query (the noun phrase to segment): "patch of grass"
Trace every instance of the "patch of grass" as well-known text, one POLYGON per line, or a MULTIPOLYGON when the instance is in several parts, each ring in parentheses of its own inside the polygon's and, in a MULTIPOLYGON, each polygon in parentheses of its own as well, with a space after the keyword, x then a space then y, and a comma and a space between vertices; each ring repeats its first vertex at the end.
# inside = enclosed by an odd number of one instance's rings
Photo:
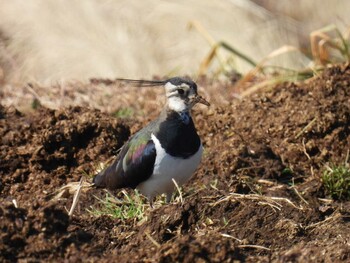
POLYGON ((123 119, 124 118, 130 118, 134 116, 134 110, 131 108, 122 108, 118 110, 113 113, 113 116, 119 118, 123 119))
POLYGON ((345 200, 350 200, 350 172, 349 165, 345 164, 337 165, 326 166, 321 179, 326 191, 326 193, 334 199, 345 200))
POLYGON ((35 110, 36 110, 41 107, 41 105, 40 101, 36 98, 34 99, 33 100, 31 104, 31 108, 35 110))
POLYGON ((92 207, 89 211, 92 214, 96 216, 107 215, 117 219, 124 221, 128 219, 134 219, 137 221, 141 221, 146 219, 145 211, 146 209, 146 205, 143 199, 139 193, 135 189, 135 194, 131 196, 123 189, 123 198, 119 199, 107 192, 104 199, 101 199, 96 197, 99 201, 99 207, 97 208, 92 207))
POLYGON ((287 167, 286 167, 282 170, 281 175, 287 177, 292 177, 293 175, 293 170, 291 168, 287 167))

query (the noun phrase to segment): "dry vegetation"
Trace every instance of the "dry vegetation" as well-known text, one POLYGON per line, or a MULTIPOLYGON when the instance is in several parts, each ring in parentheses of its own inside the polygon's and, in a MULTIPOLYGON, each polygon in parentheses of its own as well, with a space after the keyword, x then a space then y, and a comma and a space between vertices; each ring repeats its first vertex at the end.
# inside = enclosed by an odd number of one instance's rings
MULTIPOLYGON (((189 74, 193 76, 197 73, 201 62, 215 42, 225 41, 244 54, 248 55, 258 62, 273 51, 286 44, 296 46, 308 53, 309 45, 308 40, 310 32, 329 24, 334 24, 343 32, 350 22, 348 12, 350 3, 345 0, 324 0, 321 6, 317 0, 301 1, 285 1, 278 3, 272 0, 256 1, 210 1, 182 0, 174 2, 153 0, 145 2, 124 0, 115 1, 103 0, 95 0, 86 2, 76 1, 62 1, 48 0, 39 5, 34 1, 1 1, 0 6, 0 31, 10 40, 3 46, 0 40, 0 56, 6 59, 5 76, 11 81, 32 81, 49 82, 71 79, 85 80, 91 77, 127 77, 132 78, 151 77, 155 75, 180 75, 189 74), (190 25, 197 21, 208 35, 190 25)), ((304 68, 311 60, 302 54, 286 54, 271 61, 271 64, 296 69, 304 68)), ((252 67, 231 53, 223 50, 219 52, 223 61, 228 62, 240 72, 245 72, 252 67)), ((217 63, 209 71, 215 73, 217 63)))

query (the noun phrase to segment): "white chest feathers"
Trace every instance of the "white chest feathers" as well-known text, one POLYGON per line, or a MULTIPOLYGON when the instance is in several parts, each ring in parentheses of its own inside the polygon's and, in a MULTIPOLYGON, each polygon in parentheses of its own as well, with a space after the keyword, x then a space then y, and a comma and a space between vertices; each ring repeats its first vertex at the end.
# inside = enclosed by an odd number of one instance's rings
POLYGON ((163 149, 158 139, 152 134, 151 136, 156 148, 156 158, 153 173, 149 179, 142 183, 137 186, 137 187, 143 195, 147 196, 150 200, 154 197, 159 194, 166 193, 169 199, 175 187, 174 183, 172 179, 174 179, 179 186, 183 185, 191 176, 194 172, 198 166, 201 160, 203 149, 202 144, 196 153, 192 156, 186 159, 171 156, 163 149))

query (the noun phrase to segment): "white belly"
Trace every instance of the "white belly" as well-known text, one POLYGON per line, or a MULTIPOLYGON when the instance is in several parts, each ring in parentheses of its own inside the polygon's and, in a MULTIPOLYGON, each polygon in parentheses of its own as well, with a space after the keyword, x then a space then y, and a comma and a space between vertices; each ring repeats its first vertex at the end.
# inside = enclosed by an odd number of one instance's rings
POLYGON ((158 139, 152 134, 152 139, 155 145, 156 151, 156 157, 155 164, 152 176, 147 180, 137 186, 141 193, 147 197, 151 200, 158 194, 166 193, 168 196, 171 195, 174 190, 175 186, 172 180, 173 178, 179 186, 183 185, 191 176, 194 172, 198 166, 201 160, 203 149, 201 144, 198 151, 192 156, 186 159, 171 156, 165 152, 160 143, 158 139))

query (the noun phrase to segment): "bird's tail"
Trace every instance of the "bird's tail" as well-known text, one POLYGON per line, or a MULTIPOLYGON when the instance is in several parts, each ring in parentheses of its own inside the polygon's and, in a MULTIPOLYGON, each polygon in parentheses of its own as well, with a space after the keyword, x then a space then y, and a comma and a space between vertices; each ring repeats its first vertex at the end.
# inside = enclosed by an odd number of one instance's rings
POLYGON ((98 187, 99 188, 105 188, 106 186, 105 177, 106 179, 106 171, 108 168, 100 172, 93 178, 93 182, 94 186, 98 187))
POLYGON ((115 189, 120 187, 116 170, 118 164, 118 160, 115 160, 113 163, 103 170, 96 175, 93 179, 93 184, 95 187, 102 188, 115 189))

